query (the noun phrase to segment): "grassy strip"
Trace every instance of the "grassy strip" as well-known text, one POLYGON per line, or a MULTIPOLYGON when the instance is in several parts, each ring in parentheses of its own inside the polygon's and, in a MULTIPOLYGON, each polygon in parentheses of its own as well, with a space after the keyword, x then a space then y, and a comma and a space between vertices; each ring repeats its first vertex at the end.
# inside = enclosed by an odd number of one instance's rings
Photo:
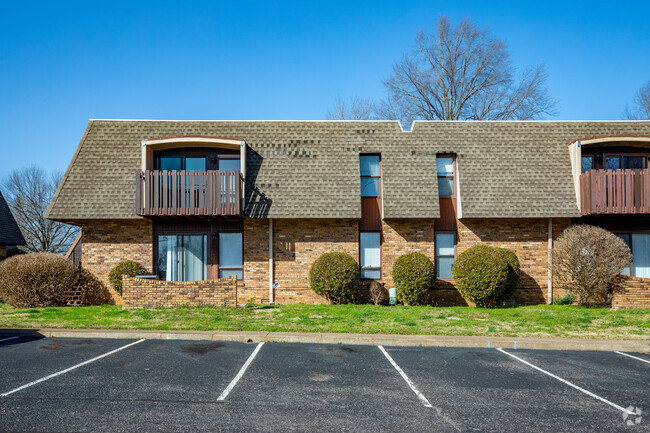
POLYGON ((352 333, 418 334, 431 335, 478 335, 509 336, 644 339, 650 334, 650 310, 624 310, 614 311, 607 309, 541 305, 486 309, 467 307, 432 307, 428 306, 410 307, 405 306, 387 307, 367 305, 304 305, 260 306, 253 308, 239 308, 210 306, 139 309, 125 310, 118 306, 37 308, 29 309, 15 309, 5 304, 0 304, 0 327, 15 328, 83 328, 106 329, 184 330, 281 331, 352 333))

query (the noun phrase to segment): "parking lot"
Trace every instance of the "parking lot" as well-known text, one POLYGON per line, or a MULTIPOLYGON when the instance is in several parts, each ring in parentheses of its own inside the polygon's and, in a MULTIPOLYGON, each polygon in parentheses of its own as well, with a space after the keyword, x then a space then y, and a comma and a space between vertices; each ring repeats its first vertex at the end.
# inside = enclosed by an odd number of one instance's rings
POLYGON ((104 431, 108 432, 175 431, 547 431, 551 432, 650 431, 650 355, 640 353, 543 351, 484 348, 395 347, 280 343, 246 343, 210 341, 81 339, 20 337, 0 338, 0 431, 104 431))

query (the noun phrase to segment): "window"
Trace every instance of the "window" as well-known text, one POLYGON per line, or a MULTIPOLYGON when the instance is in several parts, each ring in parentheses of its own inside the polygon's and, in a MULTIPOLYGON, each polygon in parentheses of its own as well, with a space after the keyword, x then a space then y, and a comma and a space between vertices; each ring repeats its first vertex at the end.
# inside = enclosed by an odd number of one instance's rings
POLYGON ((630 169, 637 170, 641 170, 647 168, 647 161, 648 157, 644 155, 605 155, 605 169, 608 170, 630 169))
POLYGON ((364 233, 360 233, 360 256, 361 278, 364 279, 381 279, 381 254, 380 249, 381 237, 381 233, 377 232, 366 232, 364 233))
POLYGON ((581 159, 581 173, 584 173, 589 171, 593 169, 594 167, 593 160, 594 162, 593 156, 589 155, 590 156, 582 156, 581 159))
POLYGON ((243 279, 243 237, 242 233, 219 233, 218 239, 219 257, 219 278, 225 278, 234 275, 241 280, 243 279))
POLYGON ((621 272, 624 275, 632 275, 636 277, 646 278, 650 278, 650 233, 617 233, 617 236, 624 240, 626 244, 630 247, 633 256, 632 263, 621 272))
POLYGON ((162 235, 158 236, 158 277, 163 280, 170 281, 195 281, 207 279, 207 236, 204 234, 180 234, 176 235, 162 235))
POLYGON ((360 158, 361 193, 361 197, 379 197, 381 192, 380 183, 380 155, 361 155, 360 158))
POLYGON ((435 265, 437 278, 444 279, 449 279, 453 278, 452 273, 452 268, 455 257, 455 247, 456 237, 454 232, 439 232, 435 234, 435 265))
POLYGON ((444 197, 449 197, 454 196, 455 189, 454 186, 454 156, 445 156, 443 157, 437 157, 436 160, 439 196, 444 197))
POLYGON ((206 157, 199 157, 169 156, 171 157, 162 156, 157 159, 158 169, 162 171, 179 171, 183 170, 190 171, 206 171, 206 157))

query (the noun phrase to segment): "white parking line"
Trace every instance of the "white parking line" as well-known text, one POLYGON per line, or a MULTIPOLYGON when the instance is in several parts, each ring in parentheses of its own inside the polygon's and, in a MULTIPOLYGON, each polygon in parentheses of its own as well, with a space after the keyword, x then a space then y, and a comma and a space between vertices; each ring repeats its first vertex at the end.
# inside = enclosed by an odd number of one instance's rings
POLYGON ((15 339, 20 338, 20 336, 13 336, 15 337, 4 338, 6 339, 1 339, 0 342, 2 342, 15 339))
POLYGON ((142 339, 126 345, 114 350, 101 355, 73 366, 66 369, 42 378, 19 387, 7 392, 0 394, 0 397, 5 397, 16 392, 50 379, 66 373, 71 371, 75 369, 93 362, 118 352, 129 347, 142 342, 146 340, 142 339))
POLYGON ((265 342, 260 342, 249 357, 233 380, 230 383, 226 389, 220 395, 217 400, 222 402, 228 395, 232 390, 243 375, 248 367, 252 362, 260 350, 264 343, 265 342))
POLYGON ((410 380, 406 374, 392 358, 384 348, 380 345, 376 346, 380 349, 389 361, 399 373, 419 399, 424 403, 425 407, 433 408, 427 399, 416 387, 414 383, 410 380))
POLYGON ((632 412, 627 409, 622 407, 599 396, 564 379, 538 367, 500 348, 497 349, 497 350, 527 365, 547 375, 556 379, 565 384, 586 394, 619 410, 623 412, 627 413, 631 415, 635 415, 635 412, 632 412))
POLYGON ((621 352, 617 351, 613 352, 615 353, 632 358, 646 363, 650 364, 650 360, 649 362, 648 360, 633 356, 626 353, 621 352))

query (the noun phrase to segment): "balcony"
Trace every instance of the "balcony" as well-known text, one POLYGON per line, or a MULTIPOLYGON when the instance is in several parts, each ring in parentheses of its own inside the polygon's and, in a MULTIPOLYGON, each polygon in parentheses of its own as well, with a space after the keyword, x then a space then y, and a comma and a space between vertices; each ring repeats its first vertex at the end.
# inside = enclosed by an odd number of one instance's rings
POLYGON ((580 175, 581 200, 581 212, 583 216, 601 214, 650 214, 650 170, 625 170, 591 170, 580 175))
POLYGON ((136 172, 136 189, 135 210, 137 215, 146 216, 237 216, 241 215, 242 189, 242 179, 240 171, 169 171, 147 170, 136 172))

